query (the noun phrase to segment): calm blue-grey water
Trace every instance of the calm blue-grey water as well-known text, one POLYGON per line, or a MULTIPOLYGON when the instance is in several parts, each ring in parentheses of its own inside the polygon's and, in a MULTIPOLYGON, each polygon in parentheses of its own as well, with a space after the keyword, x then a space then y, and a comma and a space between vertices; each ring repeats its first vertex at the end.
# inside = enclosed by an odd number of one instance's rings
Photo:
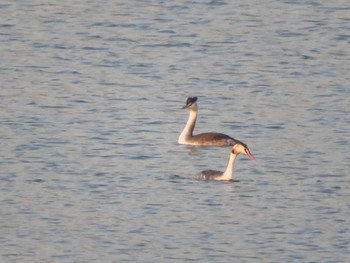
POLYGON ((314 1, 284 0, 253 1, 162 1, 158 0, 140 1, 89 1, 77 0, 19 1, 1 0, 0 5, 0 218, 0 262, 300 262, 348 262, 350 257, 350 88, 350 4, 348 0, 314 1), (235 165, 235 179, 233 183, 194 180, 188 177, 204 169, 225 170, 230 148, 193 148, 177 144, 177 138, 188 119, 188 112, 181 109, 188 96, 198 96, 200 109, 196 132, 215 131, 226 133, 248 144, 256 162, 241 155, 235 165))

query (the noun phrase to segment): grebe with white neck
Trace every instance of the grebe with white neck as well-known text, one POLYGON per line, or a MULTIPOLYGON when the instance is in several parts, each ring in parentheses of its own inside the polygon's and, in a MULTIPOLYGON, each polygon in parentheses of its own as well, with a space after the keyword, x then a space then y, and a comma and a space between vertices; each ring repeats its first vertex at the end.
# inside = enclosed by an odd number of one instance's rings
POLYGON ((232 148, 227 166, 225 171, 223 172, 212 170, 207 170, 203 171, 199 174, 198 179, 205 180, 221 180, 232 181, 233 177, 233 166, 237 156, 242 153, 248 156, 250 159, 255 160, 255 158, 250 152, 246 144, 245 144, 241 142, 237 142, 232 148))
POLYGON ((186 145, 205 146, 231 146, 235 145, 238 141, 231 137, 227 135, 220 133, 213 133, 215 132, 196 134, 198 135, 193 135, 193 131, 196 123, 198 110, 197 97, 188 97, 186 104, 182 109, 189 109, 189 117, 184 129, 183 130, 178 139, 178 143, 186 145))

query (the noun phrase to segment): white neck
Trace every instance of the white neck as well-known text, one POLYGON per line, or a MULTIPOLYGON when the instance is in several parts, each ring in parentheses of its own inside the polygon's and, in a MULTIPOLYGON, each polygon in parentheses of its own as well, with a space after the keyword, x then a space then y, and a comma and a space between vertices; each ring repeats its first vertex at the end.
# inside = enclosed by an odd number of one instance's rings
POLYGON ((220 176, 219 180, 232 180, 233 178, 233 168, 234 162, 237 156, 237 154, 231 153, 229 159, 226 170, 225 171, 222 176, 220 176))
POLYGON ((197 117, 197 110, 191 109, 190 109, 189 113, 189 117, 185 127, 180 135, 178 139, 178 143, 181 144, 185 144, 189 138, 190 138, 193 136, 193 132, 195 125, 197 117))

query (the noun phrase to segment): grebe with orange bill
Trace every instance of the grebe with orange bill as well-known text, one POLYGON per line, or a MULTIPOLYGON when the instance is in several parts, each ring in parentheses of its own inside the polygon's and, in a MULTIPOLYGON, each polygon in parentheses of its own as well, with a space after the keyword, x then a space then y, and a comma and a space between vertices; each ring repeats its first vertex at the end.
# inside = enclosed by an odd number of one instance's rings
POLYGON ((243 154, 247 155, 250 159, 255 160, 255 158, 250 152, 246 144, 245 144, 241 142, 237 142, 232 148, 227 166, 225 171, 223 172, 212 170, 205 170, 200 173, 199 172, 198 179, 205 180, 224 180, 229 181, 233 179, 233 169, 234 163, 238 155, 242 153, 243 154))

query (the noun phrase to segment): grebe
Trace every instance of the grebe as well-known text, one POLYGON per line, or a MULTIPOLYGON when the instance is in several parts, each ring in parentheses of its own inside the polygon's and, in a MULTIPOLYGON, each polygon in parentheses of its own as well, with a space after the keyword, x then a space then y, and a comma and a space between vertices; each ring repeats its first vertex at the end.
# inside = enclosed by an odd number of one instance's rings
POLYGON ((241 142, 237 142, 232 148, 228 163, 225 171, 223 172, 212 170, 207 170, 203 171, 199 174, 198 179, 207 180, 226 180, 228 181, 233 179, 233 168, 234 162, 237 156, 241 153, 245 154, 246 155, 253 160, 255 160, 255 158, 250 152, 246 144, 245 144, 241 142))
POLYGON ((197 97, 188 97, 186 104, 182 109, 189 109, 189 117, 186 125, 178 139, 179 144, 189 145, 204 146, 231 146, 235 145, 238 141, 231 137, 227 135, 220 133, 213 133, 215 132, 196 134, 198 135, 193 135, 193 131, 196 123, 198 108, 197 101, 197 97))

